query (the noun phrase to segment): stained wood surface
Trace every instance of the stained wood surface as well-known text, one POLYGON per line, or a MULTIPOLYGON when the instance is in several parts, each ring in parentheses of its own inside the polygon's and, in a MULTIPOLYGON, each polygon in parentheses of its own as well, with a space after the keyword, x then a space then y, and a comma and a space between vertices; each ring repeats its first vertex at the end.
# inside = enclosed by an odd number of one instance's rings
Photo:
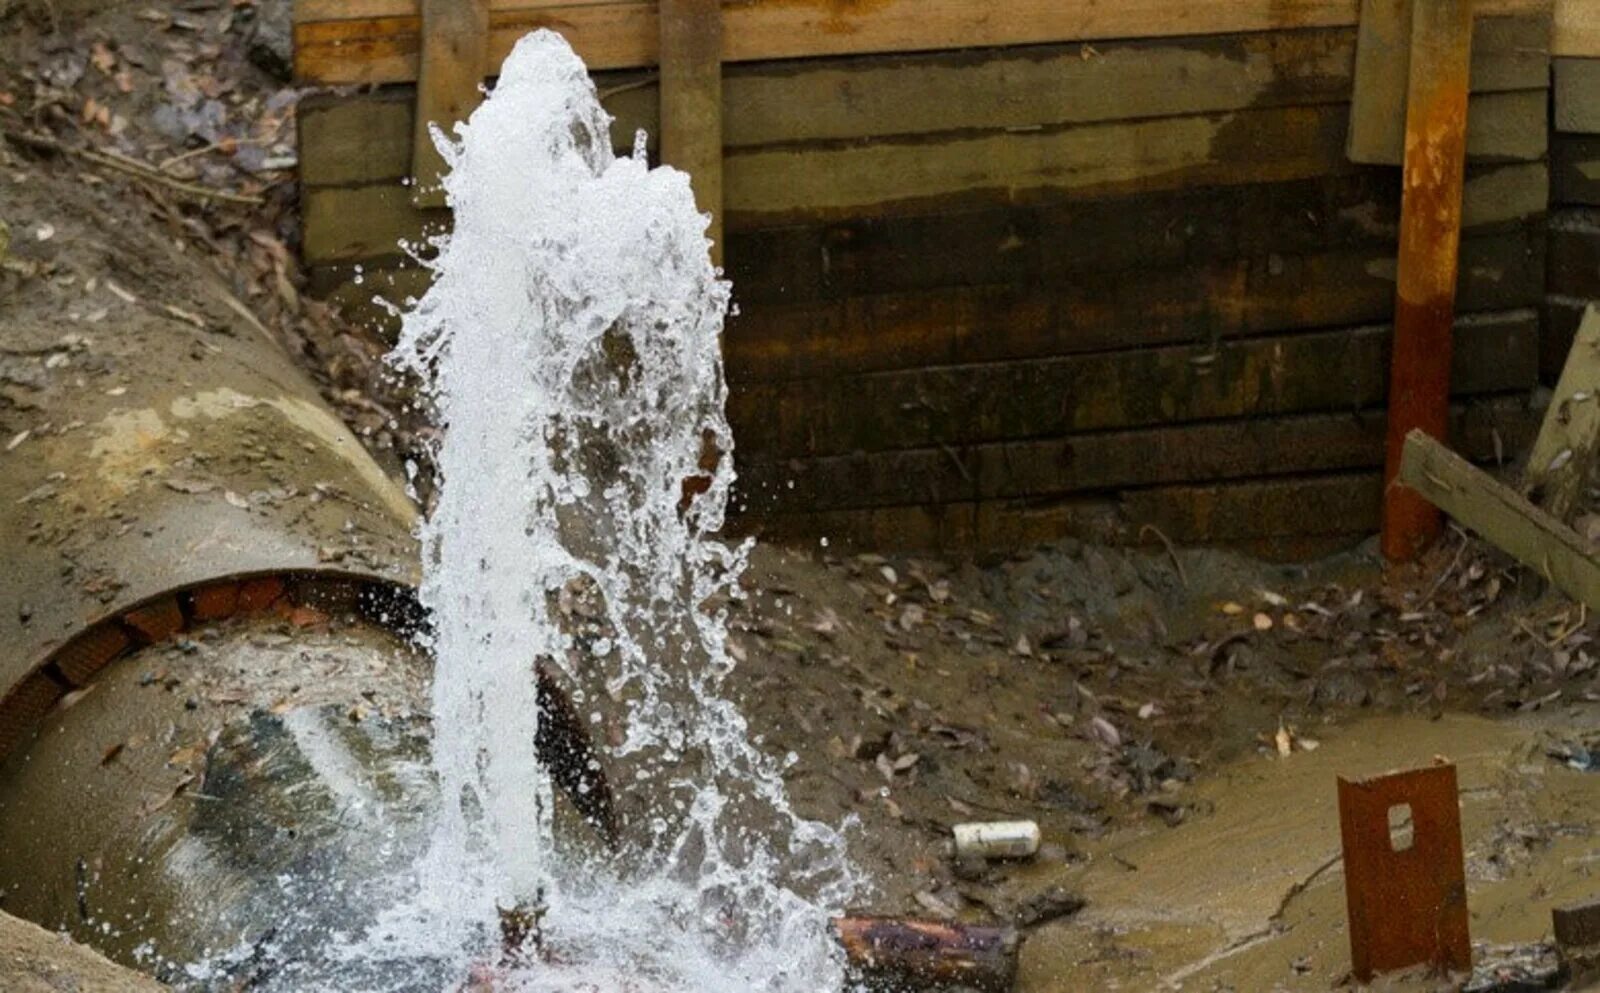
POLYGON ((1600 609, 1600 562, 1586 541, 1559 520, 1525 500, 1511 488, 1483 472, 1432 438, 1418 431, 1407 438, 1400 482, 1422 495, 1459 522, 1549 580, 1555 586, 1593 609, 1600 609))
POLYGON ((1554 26, 1552 48, 1555 55, 1579 57, 1600 57, 1600 0, 1556 0, 1554 7, 1554 26))
MULTIPOLYGON (((1210 483, 1233 479, 1380 468, 1384 458, 1384 416, 1379 408, 1360 411, 1248 419, 1136 430, 1117 430, 1050 438, 963 446, 935 445, 914 449, 765 462, 739 461, 740 494, 753 508, 825 511, 919 504, 1048 497, 1181 483, 1210 483)), ((1451 443, 1474 459, 1492 460, 1526 448, 1539 423, 1524 394, 1455 406, 1451 423, 1451 443)))
POLYGON ((412 136, 412 152, 407 173, 413 177, 412 198, 418 207, 440 207, 446 202, 441 178, 447 167, 437 147, 431 129, 436 127, 448 136, 457 122, 466 120, 481 99, 480 88, 488 71, 488 0, 422 0, 422 36, 416 118, 412 136))
POLYGON ((1551 203, 1600 206, 1600 135, 1556 134, 1553 138, 1551 158, 1551 203))
POLYGON ((1525 481, 1540 506, 1557 520, 1566 520, 1573 511, 1594 466, 1595 453, 1600 447, 1600 310, 1591 305, 1583 319, 1550 402, 1550 407, 1528 457, 1525 481))
MULTIPOLYGON (((734 384, 727 408, 742 449, 766 460, 1058 436, 1096 430, 1323 411, 1358 410, 1383 404, 1390 334, 1384 327, 1274 335, 1212 345, 1183 345, 1038 359, 938 367, 780 383, 734 384)), ((1536 315, 1529 311, 1467 319, 1462 323, 1453 386, 1460 393, 1501 392, 1535 386, 1538 359, 1536 315)))
MULTIPOLYGON (((1080 45, 731 66, 725 80, 724 142, 731 148, 958 131, 1073 124, 1349 101, 1355 32, 1342 29, 1236 35, 1187 40, 1181 45, 1163 41, 1105 42, 1087 59, 1080 45)), ((397 86, 366 94, 308 96, 300 107, 302 181, 311 186, 395 179, 409 175, 412 90, 397 86)), ((1480 18, 1471 79, 1476 93, 1547 88, 1549 84, 1548 32, 1541 33, 1538 19, 1524 16, 1480 18)), ((596 83, 607 109, 619 119, 612 130, 619 150, 630 148, 635 130, 658 133, 658 90, 648 74, 598 73, 596 83)))
MULTIPOLYGON (((999 17, 989 0, 801 0, 758 0, 725 4, 726 62, 840 55, 1198 35, 1356 25, 1360 0, 1207 0, 1180 4, 1167 0, 1128 0, 1109 4, 1094 0, 1013 0, 999 17)), ((301 81, 326 84, 401 82, 416 79, 419 20, 415 0, 386 4, 372 0, 296 0, 294 29, 296 72, 301 81)), ((541 4, 492 0, 490 58, 497 65, 523 33, 541 27, 559 29, 593 70, 654 65, 659 54, 657 4, 646 2, 573 2, 541 4)), ((1557 42, 1567 54, 1581 54, 1593 34, 1580 14, 1558 20, 1557 42)), ((1524 13, 1550 9, 1551 0, 1480 0, 1481 13, 1524 13)), ((1594 0, 1559 0, 1566 4, 1588 4, 1594 0)))
MULTIPOLYGON (((1561 58, 1554 61, 1554 124, 1557 131, 1600 134, 1600 57, 1592 58, 1561 58)), ((1600 18, 1600 9, 1595 15, 1600 18)))
POLYGON ((689 173, 698 209, 711 217, 709 232, 713 263, 720 265, 723 257, 723 104, 722 63, 723 37, 720 0, 660 0, 661 61, 660 74, 661 161, 689 173))
POLYGON ((1404 147, 1404 113, 1410 56, 1412 0, 1361 0, 1347 152, 1352 162, 1400 165, 1404 147))
MULTIPOLYGON (((1196 116, 897 142, 811 146, 772 146, 730 151, 723 164, 728 234, 766 227, 957 211, 987 204, 1082 202, 1203 187, 1286 182, 1352 173, 1343 152, 1346 105, 1261 109, 1220 116, 1196 116)), ((302 253, 312 265, 394 254, 396 237, 416 237, 428 224, 443 225, 446 214, 416 209, 403 185, 391 182, 307 188, 303 198, 306 227, 302 253)), ((1546 150, 1545 91, 1517 91, 1476 97, 1469 149, 1484 160, 1539 160, 1546 150)), ((324 133, 322 124, 310 123, 311 133, 324 133)))

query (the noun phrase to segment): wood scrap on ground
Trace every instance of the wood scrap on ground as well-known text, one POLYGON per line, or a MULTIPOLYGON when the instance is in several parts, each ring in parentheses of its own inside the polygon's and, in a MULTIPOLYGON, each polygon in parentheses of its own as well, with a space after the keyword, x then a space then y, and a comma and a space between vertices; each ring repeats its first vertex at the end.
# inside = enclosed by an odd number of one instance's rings
POLYGON ((1600 609, 1600 562, 1594 558, 1587 542, 1568 526, 1419 430, 1408 434, 1397 481, 1540 574, 1558 588, 1591 608, 1600 609))

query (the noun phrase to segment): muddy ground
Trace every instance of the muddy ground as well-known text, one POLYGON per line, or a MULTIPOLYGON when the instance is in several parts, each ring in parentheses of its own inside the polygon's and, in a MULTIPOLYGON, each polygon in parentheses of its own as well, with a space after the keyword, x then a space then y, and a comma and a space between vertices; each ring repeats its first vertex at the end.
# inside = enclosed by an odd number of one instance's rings
MULTIPOLYGON (((880 889, 861 909, 1024 925, 1023 990, 1320 990, 1348 982, 1333 780, 1450 757, 1460 765, 1479 989, 1520 970, 1545 983, 1550 904, 1592 894, 1600 776, 1580 770, 1600 736, 1596 623, 1534 575, 1455 532, 1416 568, 1385 578, 1368 548, 1305 567, 1268 566, 1217 551, 1117 551, 1069 543, 991 561, 951 563, 841 552, 825 547, 756 549, 734 625, 741 664, 732 681, 766 746, 798 754, 789 785, 802 811, 830 822, 853 816, 853 849, 880 889), (1037 858, 1017 863, 957 865, 949 853, 951 826, 964 820, 1037 819, 1046 842, 1037 858)), ((420 453, 425 436, 381 378, 382 343, 303 296, 295 255, 294 91, 282 63, 287 0, 196 0, 176 5, 0 0, 0 216, 11 247, 0 255, 0 418, 35 436, 82 426, 33 423, 28 398, 42 377, 69 374, 83 337, 180 324, 221 335, 257 323, 293 353, 387 467, 420 453), (6 327, 59 328, 49 347, 6 350, 6 327)), ((1397 989, 1437 989, 1437 979, 1397 979, 1397 989)))

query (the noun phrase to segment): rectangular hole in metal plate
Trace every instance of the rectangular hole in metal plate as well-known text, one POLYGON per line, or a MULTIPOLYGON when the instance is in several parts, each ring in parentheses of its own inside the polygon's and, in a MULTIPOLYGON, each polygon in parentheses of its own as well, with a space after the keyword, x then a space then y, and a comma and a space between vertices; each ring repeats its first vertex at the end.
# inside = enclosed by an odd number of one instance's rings
POLYGON ((1398 804, 1389 808, 1388 813, 1389 834, 1392 850, 1397 853, 1407 851, 1412 847, 1414 839, 1413 834, 1412 811, 1410 804, 1398 804))

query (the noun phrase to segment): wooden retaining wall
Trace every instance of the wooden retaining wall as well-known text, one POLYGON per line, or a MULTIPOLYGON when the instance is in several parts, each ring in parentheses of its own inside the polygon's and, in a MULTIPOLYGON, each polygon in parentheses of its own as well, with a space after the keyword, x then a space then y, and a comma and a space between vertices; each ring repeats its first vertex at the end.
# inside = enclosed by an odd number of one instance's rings
POLYGON ((1547 379, 1556 376, 1586 306, 1600 302, 1600 55, 1593 57, 1564 57, 1555 59, 1554 72, 1551 205, 1549 226, 1545 353, 1542 364, 1547 379))
MULTIPOLYGON (((757 3, 727 6, 723 106, 725 259, 739 307, 724 339, 746 523, 772 534, 954 549, 1020 545, 1072 533, 1112 539, 1224 543, 1277 554, 1318 551, 1374 532, 1377 522, 1399 197, 1398 169, 1352 165, 1345 154, 1355 52, 1355 3, 1290 0, 1114 3, 1018 2, 1016 14, 956 35, 948 19, 973 13, 966 0, 757 3), (806 15, 860 30, 813 30, 798 53, 790 18, 806 15)), ((1544 3, 1482 2, 1475 35, 1467 186, 1455 364, 1456 444, 1479 461, 1514 458, 1537 423, 1528 398, 1561 346, 1542 326, 1578 288, 1546 275, 1546 260, 1570 252, 1562 224, 1594 225, 1563 205, 1547 235, 1549 203, 1599 205, 1596 135, 1550 137, 1552 50, 1584 50, 1590 21, 1544 3)), ((299 0, 300 73, 311 82, 382 82, 383 86, 311 96, 301 106, 304 253, 322 293, 374 321, 371 295, 412 296, 423 284, 394 246, 446 225, 447 213, 413 207, 408 189, 416 97, 414 0, 299 0)), ((500 53, 533 18, 559 22, 595 66, 649 63, 653 4, 570 2, 555 13, 493 0, 491 48, 500 53)), ((648 68, 597 72, 619 147, 658 124, 658 95, 648 68)))

